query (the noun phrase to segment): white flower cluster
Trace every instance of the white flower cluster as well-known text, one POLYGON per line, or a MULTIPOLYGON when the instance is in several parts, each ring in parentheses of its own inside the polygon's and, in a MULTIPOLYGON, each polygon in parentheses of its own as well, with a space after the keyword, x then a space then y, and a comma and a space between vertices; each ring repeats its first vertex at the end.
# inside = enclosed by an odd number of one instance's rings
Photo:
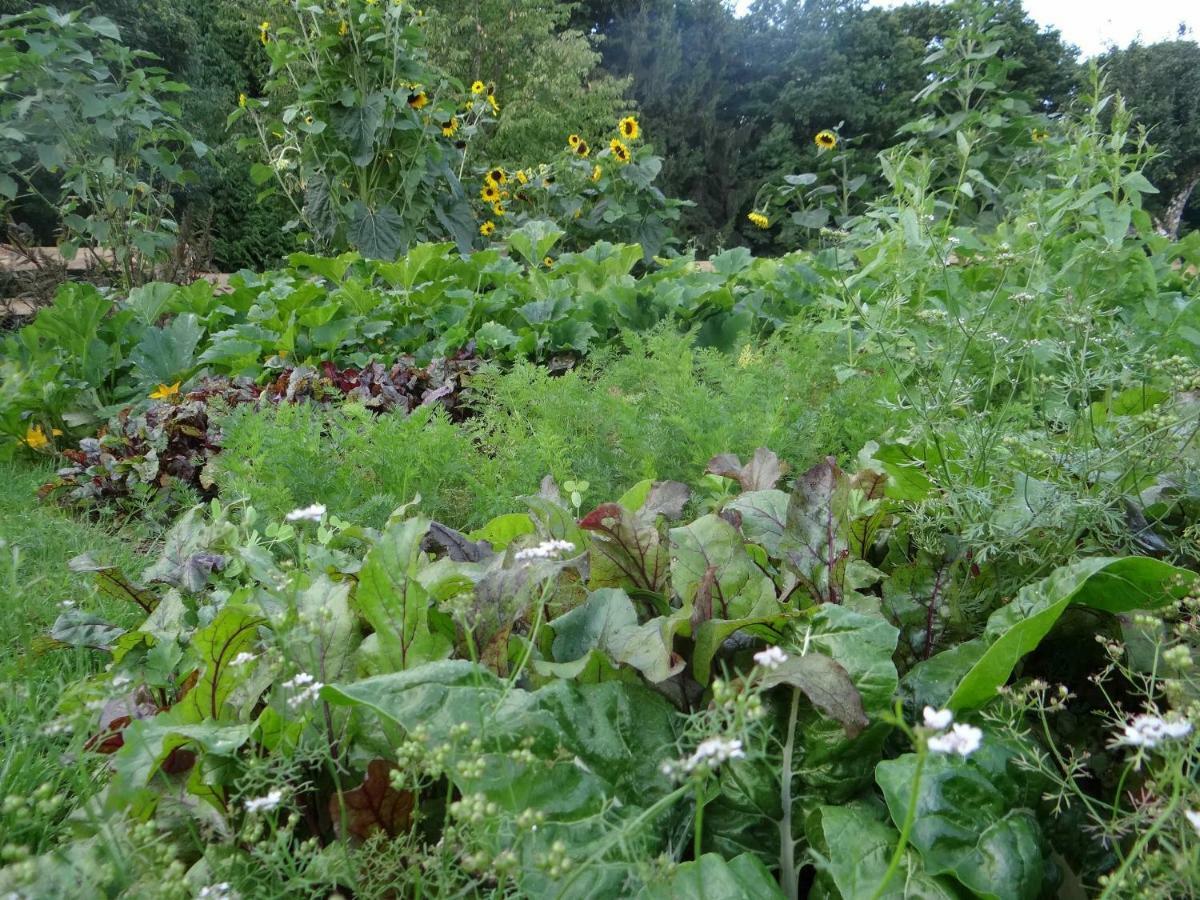
POLYGON ((575 545, 569 541, 553 539, 539 544, 535 546, 517 551, 514 555, 514 559, 519 562, 525 562, 540 559, 547 559, 557 557, 560 553, 571 552, 575 551, 575 545))
POLYGON ((927 705, 923 711, 923 723, 925 727, 941 733, 929 738, 926 745, 931 752, 948 754, 955 753, 965 758, 978 749, 982 741, 982 731, 974 726, 960 723, 951 725, 953 721, 953 712, 946 709, 937 710, 927 705))
POLYGON ((247 813, 255 814, 272 810, 278 807, 281 803, 283 799, 283 792, 279 789, 273 789, 266 795, 259 798, 253 798, 245 802, 244 806, 247 813))
POLYGON ((282 684, 285 689, 299 691, 287 700, 290 708, 296 709, 316 699, 320 691, 324 687, 323 683, 315 680, 313 676, 307 673, 300 673, 282 684))
POLYGON ((730 760, 746 758, 741 739, 714 737, 702 741, 691 756, 681 761, 668 761, 662 765, 660 771, 669 778, 679 774, 688 774, 702 768, 710 771, 718 768, 721 764, 730 760))
POLYGON ((1180 739, 1192 732, 1192 725, 1187 719, 1176 719, 1169 721, 1157 716, 1140 714, 1124 727, 1123 734, 1114 741, 1114 746, 1125 746, 1153 748, 1165 739, 1180 739))
POLYGON ((1184 814, 1188 821, 1200 836, 1200 811, 1190 810, 1186 810, 1184 814))
POLYGON ((326 514, 326 507, 321 504, 314 504, 307 507, 295 509, 286 515, 287 522, 305 521, 320 522, 326 514))
POLYGON ((235 667, 244 665, 253 661, 256 659, 256 655, 248 652, 241 652, 231 660, 230 665, 235 667))
POLYGON ((772 670, 776 669, 788 660, 788 656, 778 646, 773 646, 754 654, 753 660, 756 664, 764 668, 772 670))
POLYGON ((237 893, 229 882, 222 882, 202 887, 196 895, 197 900, 238 900, 239 895, 237 893))

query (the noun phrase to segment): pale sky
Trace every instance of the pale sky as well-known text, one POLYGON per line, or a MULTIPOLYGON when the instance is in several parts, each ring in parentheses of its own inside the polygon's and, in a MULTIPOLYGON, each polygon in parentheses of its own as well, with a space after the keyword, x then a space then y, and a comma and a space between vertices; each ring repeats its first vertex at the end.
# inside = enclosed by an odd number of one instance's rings
MULTIPOLYGON (((1191 30, 1188 36, 1194 40, 1200 37, 1200 0, 1024 0, 1024 5, 1031 17, 1041 24, 1059 29, 1065 40, 1080 47, 1085 56, 1096 55, 1112 43, 1122 47, 1139 37, 1144 44, 1176 37, 1179 24, 1184 21, 1191 30)), ((889 7, 899 5, 906 0, 872 0, 872 5, 889 7)), ((750 0, 736 0, 737 9, 746 9, 750 4, 750 0)))

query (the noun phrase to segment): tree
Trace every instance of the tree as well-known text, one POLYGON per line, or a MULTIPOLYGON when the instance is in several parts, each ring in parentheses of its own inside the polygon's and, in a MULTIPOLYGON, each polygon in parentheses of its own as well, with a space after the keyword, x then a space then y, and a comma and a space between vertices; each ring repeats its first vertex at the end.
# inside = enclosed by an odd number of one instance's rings
POLYGON ((1185 39, 1146 45, 1135 43, 1124 49, 1113 49, 1102 59, 1112 87, 1122 92, 1159 154, 1148 169, 1149 178, 1160 188, 1159 224, 1163 232, 1173 237, 1178 235, 1185 211, 1200 182, 1200 44, 1185 39))

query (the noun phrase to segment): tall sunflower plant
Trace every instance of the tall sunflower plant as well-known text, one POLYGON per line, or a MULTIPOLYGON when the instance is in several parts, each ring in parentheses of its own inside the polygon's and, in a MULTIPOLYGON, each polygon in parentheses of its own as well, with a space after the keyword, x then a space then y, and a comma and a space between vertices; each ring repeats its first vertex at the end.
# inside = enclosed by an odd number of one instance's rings
POLYGON ((227 124, 248 120, 251 127, 243 145, 258 148, 261 158, 250 171, 262 194, 283 193, 296 213, 289 226, 302 246, 331 254, 353 248, 369 258, 392 259, 419 242, 453 240, 464 253, 480 244, 473 208, 464 183, 473 139, 495 121, 500 109, 494 90, 478 82, 469 89, 437 68, 425 49, 425 18, 407 5, 369 0, 345 0, 329 7, 293 0, 281 21, 261 21, 256 35, 271 63, 262 98, 241 94, 227 124))
MULTIPOLYGON (((533 221, 552 221, 564 234, 557 247, 562 251, 580 250, 600 240, 641 245, 646 263, 675 246, 674 225, 685 202, 666 197, 654 184, 663 162, 643 140, 643 129, 633 115, 621 118, 613 132, 595 140, 578 133, 565 134, 563 147, 552 159, 517 170, 494 165, 477 170, 474 196, 480 236, 492 242, 503 242, 515 231, 533 221)), ((541 262, 552 266, 552 257, 541 262)))
POLYGON ((785 175, 780 183, 768 182, 759 189, 746 219, 763 232, 775 230, 785 245, 798 245, 813 233, 841 229, 856 215, 862 212, 877 187, 861 169, 864 164, 854 138, 842 134, 843 123, 814 133, 812 141, 814 157, 812 171, 785 175))

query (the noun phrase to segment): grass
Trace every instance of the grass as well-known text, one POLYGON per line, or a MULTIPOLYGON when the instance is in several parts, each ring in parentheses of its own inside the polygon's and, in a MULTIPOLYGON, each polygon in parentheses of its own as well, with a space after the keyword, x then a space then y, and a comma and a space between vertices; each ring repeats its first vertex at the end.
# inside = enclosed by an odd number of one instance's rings
POLYGON ((38 645, 67 601, 123 624, 132 624, 137 616, 114 601, 99 595, 91 584, 68 569, 69 560, 85 552, 99 561, 137 574, 143 565, 142 552, 148 535, 128 528, 120 531, 76 519, 35 499, 36 488, 51 475, 50 468, 34 464, 0 463, 0 588, 5 598, 0 624, 0 682, 8 686, 0 695, 0 799, 0 835, 4 836, 5 861, 19 860, 24 853, 40 853, 53 841, 70 809, 67 799, 90 794, 94 768, 79 765, 69 751, 77 741, 67 732, 54 733, 54 718, 63 691, 99 667, 100 656, 82 649, 47 650, 38 645))

